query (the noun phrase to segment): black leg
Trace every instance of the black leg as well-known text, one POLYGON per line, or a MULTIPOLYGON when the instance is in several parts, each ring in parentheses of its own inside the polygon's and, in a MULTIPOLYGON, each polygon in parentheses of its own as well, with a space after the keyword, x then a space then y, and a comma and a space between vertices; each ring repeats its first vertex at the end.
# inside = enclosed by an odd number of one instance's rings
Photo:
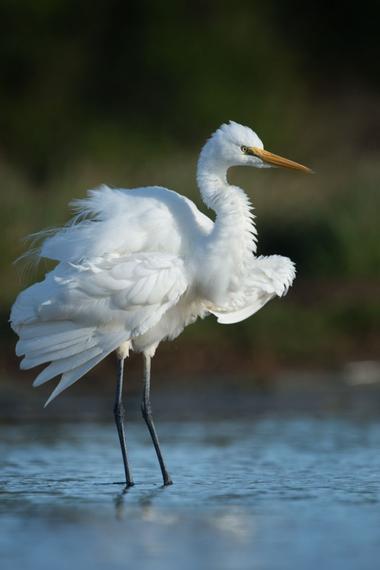
POLYGON ((172 481, 167 470, 161 451, 152 415, 150 399, 150 380, 151 358, 148 356, 144 355, 144 388, 142 404, 141 408, 143 417, 146 423, 152 439, 155 449, 160 466, 164 484, 166 486, 172 484, 172 481))
POLYGON ((134 486, 134 484, 129 467, 127 453, 125 438, 124 419, 124 408, 122 400, 123 379, 124 367, 124 358, 118 358, 118 374, 114 407, 114 415, 120 443, 124 466, 126 483, 126 487, 134 486))

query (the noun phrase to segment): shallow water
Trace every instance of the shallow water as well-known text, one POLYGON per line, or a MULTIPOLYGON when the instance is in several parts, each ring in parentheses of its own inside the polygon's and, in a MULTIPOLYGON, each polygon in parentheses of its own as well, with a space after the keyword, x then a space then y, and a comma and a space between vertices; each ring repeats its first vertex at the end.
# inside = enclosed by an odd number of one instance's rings
POLYGON ((174 480, 174 486, 162 488, 154 453, 143 425, 133 422, 127 431, 130 456, 136 486, 123 493, 121 460, 114 427, 110 424, 36 423, 3 426, 1 430, 1 455, 3 467, 1 475, 0 546, 2 569, 100 569, 139 568, 159 570, 179 567, 183 570, 203 569, 293 569, 298 568, 377 569, 380 552, 380 419, 318 418, 297 416, 223 421, 160 422, 158 427, 167 462, 174 480))

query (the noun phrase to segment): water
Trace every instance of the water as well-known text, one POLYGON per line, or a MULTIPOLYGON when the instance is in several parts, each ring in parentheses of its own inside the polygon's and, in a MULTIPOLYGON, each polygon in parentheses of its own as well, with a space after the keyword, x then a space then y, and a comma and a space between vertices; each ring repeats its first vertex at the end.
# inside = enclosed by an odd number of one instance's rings
POLYGON ((121 484, 122 468, 115 430, 112 424, 36 423, 3 426, 1 430, 1 459, 0 548, 2 569, 42 570, 143 568, 148 570, 241 569, 377 569, 380 552, 380 420, 376 418, 296 417, 266 417, 253 419, 158 423, 162 445, 175 485, 163 489, 155 456, 143 425, 133 422, 128 431, 130 458, 136 485, 125 493, 121 484))

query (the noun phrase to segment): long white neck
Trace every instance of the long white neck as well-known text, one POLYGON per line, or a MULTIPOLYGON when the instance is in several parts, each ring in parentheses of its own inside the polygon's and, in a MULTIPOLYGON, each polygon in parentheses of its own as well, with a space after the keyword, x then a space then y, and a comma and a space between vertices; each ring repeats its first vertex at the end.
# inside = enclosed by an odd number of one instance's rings
POLYGON ((232 242, 237 242, 242 253, 252 254, 256 252, 256 238, 257 232, 254 222, 253 207, 246 193, 238 187, 230 185, 227 180, 227 174, 228 166, 216 161, 212 157, 202 152, 198 162, 197 175, 198 186, 203 200, 208 207, 215 211, 216 217, 211 239, 225 241, 226 245, 232 242))
POLYGON ((235 186, 229 185, 227 178, 228 166, 222 164, 207 153, 202 152, 198 163, 197 180, 200 192, 203 200, 207 206, 215 211, 216 215, 214 227, 208 239, 205 254, 207 260, 209 276, 221 284, 220 290, 216 296, 223 295, 223 290, 230 289, 234 281, 242 275, 256 250, 256 230, 250 200, 243 190, 235 186))

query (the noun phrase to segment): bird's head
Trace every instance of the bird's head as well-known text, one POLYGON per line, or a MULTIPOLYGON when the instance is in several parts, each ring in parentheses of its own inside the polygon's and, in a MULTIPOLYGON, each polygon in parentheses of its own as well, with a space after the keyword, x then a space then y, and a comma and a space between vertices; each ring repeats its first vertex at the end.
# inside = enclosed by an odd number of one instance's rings
POLYGON ((255 132, 250 128, 239 124, 230 120, 229 124, 224 124, 213 134, 204 147, 200 158, 205 159, 215 167, 219 166, 226 170, 232 166, 244 165, 259 168, 282 167, 307 173, 313 172, 309 168, 295 162, 274 154, 265 150, 262 142, 255 132))

